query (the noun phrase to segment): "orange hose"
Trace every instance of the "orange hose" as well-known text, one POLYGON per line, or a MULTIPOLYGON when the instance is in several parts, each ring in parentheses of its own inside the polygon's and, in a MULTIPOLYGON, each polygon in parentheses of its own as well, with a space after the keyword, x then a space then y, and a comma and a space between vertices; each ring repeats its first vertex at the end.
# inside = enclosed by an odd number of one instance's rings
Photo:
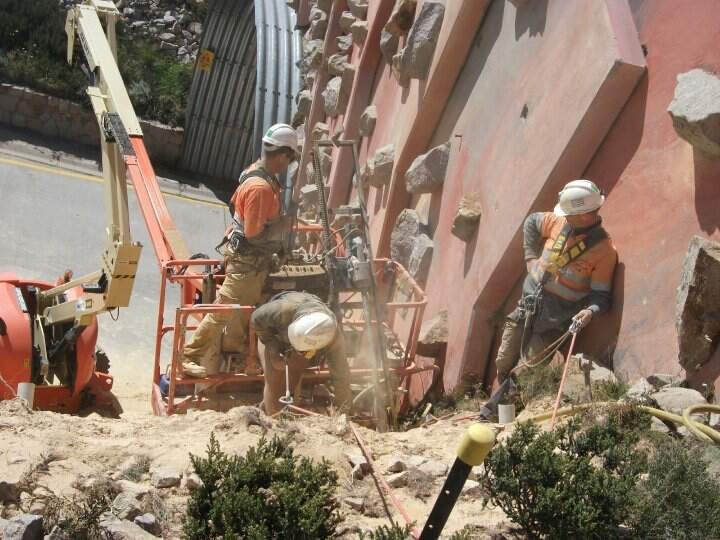
POLYGON ((569 369, 570 362, 574 348, 575 343, 577 335, 577 331, 572 334, 572 338, 571 342, 566 359, 562 377, 556 398, 554 406, 553 413, 551 421, 550 428, 553 429, 555 424, 558 409, 560 404, 562 393, 569 369))

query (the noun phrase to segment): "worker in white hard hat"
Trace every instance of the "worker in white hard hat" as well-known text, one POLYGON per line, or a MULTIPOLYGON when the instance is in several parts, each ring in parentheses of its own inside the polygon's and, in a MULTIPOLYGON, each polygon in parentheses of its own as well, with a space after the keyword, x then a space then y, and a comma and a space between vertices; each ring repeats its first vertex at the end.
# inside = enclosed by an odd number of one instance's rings
POLYGON ((552 212, 530 214, 524 222, 524 255, 528 272, 523 285, 522 295, 517 308, 507 317, 496 361, 498 382, 503 384, 521 357, 530 363, 553 359, 552 344, 567 331, 572 323, 574 330, 579 330, 588 324, 596 314, 607 311, 611 305, 611 289, 617 254, 611 239, 604 229, 598 212, 606 199, 600 190, 592 181, 581 179, 569 182, 559 194, 559 201, 552 212))
POLYGON ((336 407, 347 410, 351 407, 352 397, 350 386, 350 373, 346 355, 344 338, 334 314, 318 296, 303 292, 289 291, 278 294, 253 312, 251 324, 264 347, 264 357, 263 366, 265 378, 263 405, 266 414, 272 414, 282 409, 279 399, 285 395, 287 388, 293 395, 299 389, 304 369, 312 364, 325 363, 329 369, 336 407), (285 363, 287 359, 289 376, 285 381, 285 363))
MULTIPOLYGON (((239 184, 231 199, 234 212, 232 223, 224 239, 225 278, 215 303, 253 306, 261 301, 263 286, 277 254, 282 250, 282 236, 290 227, 290 218, 281 214, 282 186, 278 177, 286 172, 298 154, 298 139, 295 130, 287 124, 276 124, 269 128, 262 139, 263 147, 262 157, 243 171, 239 179, 239 184)), ((247 349, 247 330, 250 317, 243 313, 218 312, 206 315, 184 348, 183 371, 186 376, 204 377, 218 373, 221 362, 220 352, 244 353, 247 349)), ((245 370, 247 374, 256 374, 260 372, 259 366, 254 363, 248 363, 245 370)))

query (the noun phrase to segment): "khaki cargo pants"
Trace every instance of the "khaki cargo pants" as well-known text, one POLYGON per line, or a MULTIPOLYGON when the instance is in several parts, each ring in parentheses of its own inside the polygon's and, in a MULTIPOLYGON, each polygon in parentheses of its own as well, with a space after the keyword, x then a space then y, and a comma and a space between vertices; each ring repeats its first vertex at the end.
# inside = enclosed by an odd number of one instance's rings
MULTIPOLYGON (((247 313, 225 312, 223 313, 211 313, 205 316, 184 349, 184 360, 198 363, 206 368, 209 376, 219 372, 221 359, 220 350, 239 352, 247 350, 247 337, 250 317, 247 313)), ((245 306, 255 306, 262 298, 262 289, 269 272, 270 258, 263 256, 228 254, 226 258, 226 276, 216 299, 215 304, 237 304, 245 306)))
MULTIPOLYGON (((498 384, 502 384, 509 375, 512 369, 517 365, 521 355, 521 347, 524 321, 516 322, 508 319, 505 323, 500 345, 496 359, 497 376, 498 384)), ((540 333, 533 332, 529 338, 526 355, 528 359, 532 359, 540 353, 562 335, 562 331, 551 330, 546 332, 540 333)), ((553 358, 552 357, 546 361, 548 362, 553 358)))

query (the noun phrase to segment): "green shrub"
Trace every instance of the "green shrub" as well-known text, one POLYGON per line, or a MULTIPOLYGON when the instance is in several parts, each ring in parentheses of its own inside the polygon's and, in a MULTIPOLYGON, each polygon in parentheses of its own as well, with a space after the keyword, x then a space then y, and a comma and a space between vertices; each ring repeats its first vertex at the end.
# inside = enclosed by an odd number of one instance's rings
POLYGON ((208 445, 207 457, 191 456, 193 465, 204 484, 194 491, 188 503, 184 527, 185 536, 192 540, 220 538, 226 540, 241 539, 316 539, 333 537, 340 519, 334 492, 337 486, 337 476, 326 460, 317 465, 308 458, 295 456, 288 440, 275 437, 269 441, 263 439, 244 456, 230 456, 222 452, 213 434, 208 445))
POLYGON ((545 396, 555 396, 557 392, 562 376, 564 365, 560 364, 556 365, 544 365, 520 371, 517 376, 519 393, 520 399, 525 407, 532 401, 545 396))
POLYGON ((703 540, 707 538, 720 538, 720 482, 709 474, 702 450, 698 447, 690 448, 679 442, 669 440, 659 446, 650 461, 647 478, 639 482, 636 495, 633 499, 631 524, 636 538, 679 540, 703 540))
POLYGON ((412 527, 409 525, 401 526, 394 522, 389 526, 383 524, 372 531, 366 533, 360 532, 358 536, 359 540, 407 540, 412 538, 412 527))
POLYGON ((644 469, 644 455, 632 447, 639 439, 638 431, 647 420, 642 414, 626 407, 621 410, 610 410, 603 422, 584 428, 580 421, 572 421, 552 432, 541 432, 537 426, 527 423, 520 423, 510 438, 502 445, 495 448, 486 461, 482 483, 489 496, 485 502, 492 502, 503 510, 530 538, 608 538, 617 536, 617 530, 629 515, 629 501, 637 477, 644 469))

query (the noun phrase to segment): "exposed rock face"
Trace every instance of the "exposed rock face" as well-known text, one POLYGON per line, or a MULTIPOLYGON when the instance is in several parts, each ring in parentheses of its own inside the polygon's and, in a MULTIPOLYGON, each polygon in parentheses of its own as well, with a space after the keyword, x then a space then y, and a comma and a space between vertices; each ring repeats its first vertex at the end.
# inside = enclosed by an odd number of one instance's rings
POLYGON ((426 0, 422 5, 419 13, 409 33, 406 46, 402 51, 398 69, 401 83, 408 79, 423 79, 427 76, 432 60, 444 16, 445 8, 442 3, 432 0, 426 0))
POLYGON ((467 243, 473 237, 477 229, 481 216, 481 212, 478 200, 473 196, 464 195, 461 200, 459 206, 458 211, 454 219, 452 228, 451 233, 467 243))
POLYGON ((676 414, 681 414, 684 410, 692 405, 699 404, 704 404, 708 401, 697 391, 689 388, 671 387, 666 387, 658 392, 651 394, 650 397, 657 402, 662 409, 676 414))
POLYGON ((445 179, 450 151, 450 142, 433 148, 428 152, 417 157, 408 169, 405 175, 406 188, 409 193, 417 194, 422 193, 431 193, 441 189, 445 179))
POLYGON ((377 108, 373 105, 369 105, 365 110, 361 116, 360 120, 359 131, 362 136, 369 136, 373 133, 375 126, 377 118, 377 108))
POLYGON ((672 118, 674 127, 679 136, 687 141, 700 151, 709 156, 720 157, 720 78, 701 69, 695 69, 678 75, 674 97, 667 110, 672 118))
POLYGON ((687 371, 694 371, 707 362, 713 353, 720 337, 720 244, 695 235, 691 241, 685 260, 678 292, 676 314, 676 326, 679 344, 679 362, 687 371))

